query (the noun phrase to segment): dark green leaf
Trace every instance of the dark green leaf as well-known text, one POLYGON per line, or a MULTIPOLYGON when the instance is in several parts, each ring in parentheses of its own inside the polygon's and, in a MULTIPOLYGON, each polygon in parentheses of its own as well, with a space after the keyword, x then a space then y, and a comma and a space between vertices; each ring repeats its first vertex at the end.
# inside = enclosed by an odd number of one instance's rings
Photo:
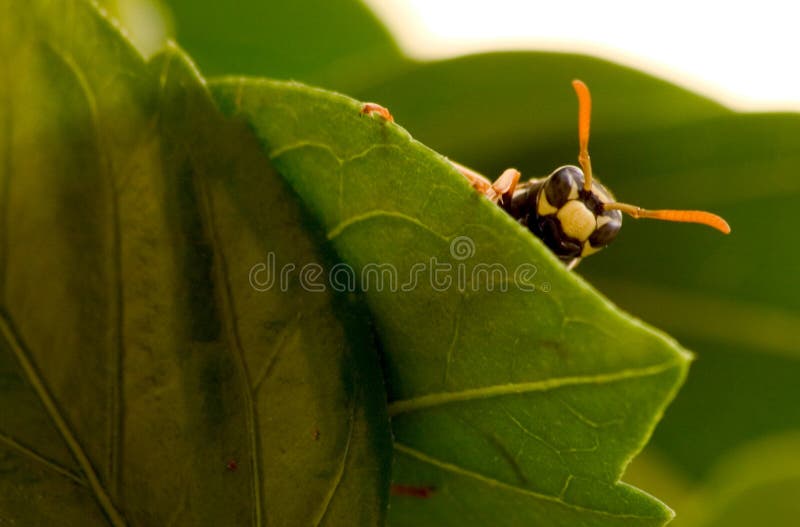
MULTIPOLYGON (((476 55, 425 64, 357 92, 359 96, 388 106, 398 121, 411 130, 416 138, 447 156, 482 170, 493 176, 509 166, 517 166, 526 177, 542 177, 562 164, 573 163, 577 154, 577 102, 569 82, 578 77, 590 86, 594 98, 592 127, 595 138, 616 132, 652 129, 729 113, 720 105, 640 72, 598 59, 569 54, 536 52, 517 52, 476 55)), ((593 154, 604 154, 599 148, 593 148, 593 154)))
POLYGON ((441 157, 408 137, 405 131, 376 117, 360 115, 360 104, 344 97, 292 83, 235 79, 215 82, 212 89, 225 113, 243 118, 256 130, 274 163, 323 225, 342 258, 355 269, 378 329, 385 355, 396 452, 394 483, 433 490, 428 498, 397 496, 391 501, 391 525, 462 525, 467 522, 513 525, 529 522, 551 525, 663 525, 672 513, 651 497, 618 481, 627 463, 643 445, 686 372, 689 357, 674 342, 622 314, 556 260, 531 234, 479 195, 441 157), (473 274, 481 264, 498 264, 506 276, 489 286, 485 275, 473 274), (450 283, 432 283, 433 257, 438 265, 449 265, 450 283), (378 287, 372 270, 379 264, 399 281, 378 287), (413 269, 428 264, 422 275, 413 269))
POLYGON ((343 90, 364 84, 393 72, 405 61, 388 32, 372 13, 359 0, 304 0, 282 1, 242 0, 231 4, 212 0, 167 0, 174 15, 178 39, 207 75, 236 74, 262 75, 276 78, 297 79, 343 90))
POLYGON ((268 524, 381 525, 388 491, 389 439, 383 390, 365 319, 356 303, 303 289, 295 276, 284 290, 257 291, 249 282, 251 267, 274 253, 278 262, 327 264, 328 253, 248 131, 221 119, 191 66, 176 49, 146 65, 107 21, 82 2, 39 2, 2 12, 0 123, 2 167, 0 253, 0 519, 27 525, 257 525, 268 524))

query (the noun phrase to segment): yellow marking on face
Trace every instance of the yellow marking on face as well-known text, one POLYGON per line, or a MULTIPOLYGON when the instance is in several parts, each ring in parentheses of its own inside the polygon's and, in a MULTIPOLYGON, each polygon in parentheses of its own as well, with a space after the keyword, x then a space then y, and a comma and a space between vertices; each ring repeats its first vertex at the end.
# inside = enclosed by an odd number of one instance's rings
POLYGON ((585 257, 589 255, 593 254, 601 250, 604 247, 600 247, 596 248, 592 246, 588 240, 583 244, 583 248, 581 253, 581 257, 585 257))
POLYGON ((559 211, 549 203, 546 196, 546 192, 542 189, 538 195, 538 199, 537 210, 539 215, 546 215, 555 214, 559 211))
POLYGON ((557 215, 563 230, 566 235, 581 241, 587 240, 596 229, 596 222, 594 214, 580 201, 574 200, 568 202, 558 211, 557 215))

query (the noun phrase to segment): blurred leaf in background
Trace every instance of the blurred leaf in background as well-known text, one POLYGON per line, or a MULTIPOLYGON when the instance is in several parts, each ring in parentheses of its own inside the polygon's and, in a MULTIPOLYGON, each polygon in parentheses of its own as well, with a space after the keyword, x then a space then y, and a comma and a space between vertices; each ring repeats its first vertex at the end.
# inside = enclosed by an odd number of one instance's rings
POLYGON ((241 74, 302 81, 323 86, 330 89, 349 90, 400 69, 408 61, 400 53, 392 37, 371 11, 360 2, 352 0, 300 0, 284 1, 238 0, 231 2, 185 0, 166 0, 176 21, 177 39, 195 60, 205 75, 241 74))
MULTIPOLYGON (((523 170, 523 177, 543 177, 562 164, 575 164, 577 153, 577 102, 570 83, 573 78, 580 78, 589 84, 594 98, 592 125, 595 137, 625 130, 632 132, 730 113, 726 109, 709 100, 637 71, 595 58, 570 54, 535 52, 497 52, 426 63, 358 91, 358 97, 388 105, 398 121, 410 129, 415 137, 442 153, 494 176, 512 164, 523 170), (548 149, 557 149, 554 156, 544 157, 548 149), (537 156, 531 159, 530 152, 537 152, 537 156)), ((613 190, 615 181, 608 181, 613 190)))
POLYGON ((174 27, 171 12, 162 0, 97 0, 99 5, 115 20, 121 21, 125 34, 136 47, 145 57, 149 57, 165 47, 168 40, 174 37, 174 27))
POLYGON ((674 465, 651 449, 636 458, 627 476, 632 484, 649 489, 675 507, 678 513, 670 527, 731 527, 761 525, 773 527, 794 527, 800 514, 800 465, 800 436, 794 431, 781 434, 764 436, 756 440, 747 442, 727 452, 702 481, 693 481, 675 469, 674 465))
POLYGON ((800 442, 800 434, 794 432, 765 437, 745 444, 727 454, 710 474, 708 479, 684 505, 685 518, 676 519, 674 527, 748 527, 756 525, 767 525, 771 527, 791 527, 797 525, 800 514, 800 442))

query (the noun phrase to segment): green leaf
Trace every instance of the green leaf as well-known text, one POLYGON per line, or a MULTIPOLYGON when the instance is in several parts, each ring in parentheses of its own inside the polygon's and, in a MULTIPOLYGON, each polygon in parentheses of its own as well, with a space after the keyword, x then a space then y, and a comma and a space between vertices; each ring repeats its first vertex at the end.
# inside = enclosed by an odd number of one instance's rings
POLYGON ((83 2, 33 2, 23 9, 2 9, 0 108, 0 211, 0 498, 0 519, 26 525, 249 525, 273 524, 382 525, 388 492, 389 434, 382 384, 369 332, 359 301, 306 290, 295 276, 284 290, 257 291, 250 284, 251 267, 274 253, 278 262, 329 264, 329 252, 248 131, 222 120, 192 67, 174 48, 148 65, 96 10, 83 2))
POLYGON ((498 208, 474 192, 443 158, 410 138, 404 130, 377 117, 362 116, 357 101, 297 84, 258 80, 227 79, 214 82, 211 88, 224 112, 242 119, 255 129, 276 167, 319 219, 342 259, 352 266, 364 291, 381 340, 388 383, 396 455, 393 480, 396 485, 431 488, 430 497, 394 496, 390 509, 391 525, 460 525, 477 522, 511 526, 529 522, 551 525, 664 525, 672 512, 650 496, 618 481, 627 463, 640 450, 686 373, 689 357, 673 341, 621 313, 572 272, 567 272, 540 242, 498 208), (490 287, 486 275, 474 270, 495 263, 507 273, 490 287), (448 266, 449 285, 430 276, 436 265, 448 266), (398 281, 377 286, 375 266, 398 281), (428 266, 420 277, 419 265, 428 266))
POLYGON ((295 0, 290 2, 243 0, 232 5, 212 0, 167 0, 174 15, 179 40, 207 75, 238 74, 261 75, 275 78, 296 79, 342 90, 365 84, 401 68, 405 61, 385 27, 360 0, 295 0))
POLYGON ((548 53, 485 54, 429 64, 366 91, 365 97, 387 104, 399 121, 449 157, 495 175, 510 165, 519 168, 525 177, 539 177, 566 163, 575 164, 577 151, 576 100, 568 81, 576 76, 588 82, 593 95, 591 152, 594 170, 620 200, 651 208, 707 209, 724 215, 734 230, 728 238, 703 227, 628 220, 612 246, 582 263, 577 270, 621 307, 666 330, 701 356, 687 383, 654 436, 654 444, 691 476, 701 479, 724 453, 764 434, 800 429, 797 380, 800 375, 800 344, 796 329, 800 323, 800 277, 795 269, 800 249, 794 242, 799 185, 795 174, 800 146, 800 120, 796 114, 735 114, 712 102, 667 83, 597 59, 548 53))

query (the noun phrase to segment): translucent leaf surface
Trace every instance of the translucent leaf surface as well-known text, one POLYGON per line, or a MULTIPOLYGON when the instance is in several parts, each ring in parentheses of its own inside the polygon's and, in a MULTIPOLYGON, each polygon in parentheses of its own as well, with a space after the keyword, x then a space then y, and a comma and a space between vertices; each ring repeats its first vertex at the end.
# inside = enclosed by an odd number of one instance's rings
POLYGON ((622 314, 573 273, 568 271, 528 232, 472 190, 442 157, 411 139, 404 130, 377 117, 362 115, 357 101, 297 84, 231 78, 213 83, 212 90, 224 112, 253 126, 275 165, 323 225, 342 259, 351 266, 364 291, 381 340, 388 383, 396 453, 394 481, 398 486, 431 489, 429 497, 395 496, 390 509, 391 525, 463 525, 466 521, 514 526, 524 521, 558 525, 662 525, 672 513, 651 497, 618 481, 627 462, 643 445, 686 372, 689 357, 674 342, 622 314), (375 265, 398 279, 377 288, 375 265), (506 272, 493 282, 480 270, 491 264, 506 272), (438 264, 446 270, 438 282, 431 270, 438 264))

